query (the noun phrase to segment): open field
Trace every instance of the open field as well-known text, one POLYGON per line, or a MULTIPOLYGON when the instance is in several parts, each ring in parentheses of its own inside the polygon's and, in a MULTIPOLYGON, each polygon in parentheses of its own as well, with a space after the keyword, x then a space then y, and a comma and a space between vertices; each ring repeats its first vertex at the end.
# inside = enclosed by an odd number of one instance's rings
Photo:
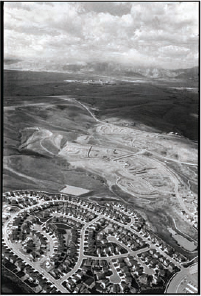
MULTIPOLYGON (((191 259, 195 256, 178 245, 176 241, 168 231, 168 227, 175 229, 172 218, 176 219, 178 230, 197 240, 197 230, 193 226, 196 209, 197 191, 197 151, 198 93, 185 89, 175 89, 176 85, 182 88, 187 82, 173 81, 134 83, 117 80, 115 85, 104 85, 80 83, 83 77, 80 73, 77 78, 72 74, 5 71, 4 108, 4 170, 3 181, 4 191, 19 189, 32 189, 53 192, 61 191, 66 185, 78 187, 91 191, 90 198, 97 201, 121 200, 142 212, 154 231, 165 240, 191 259), (77 80, 72 82, 63 80, 77 80)), ((189 87, 193 87, 191 80, 189 87)))
POLYGON ((67 185, 61 190, 59 191, 67 194, 71 194, 77 196, 84 194, 89 193, 89 190, 87 190, 83 188, 72 186, 67 185))

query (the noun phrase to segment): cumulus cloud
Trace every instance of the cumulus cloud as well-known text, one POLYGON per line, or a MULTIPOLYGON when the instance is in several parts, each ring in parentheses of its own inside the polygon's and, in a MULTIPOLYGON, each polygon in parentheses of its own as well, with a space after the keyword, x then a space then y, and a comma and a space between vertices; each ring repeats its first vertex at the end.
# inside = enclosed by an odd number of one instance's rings
POLYGON ((44 61, 53 59, 67 63, 102 61, 111 61, 118 62, 122 64, 143 65, 152 65, 157 67, 176 68, 192 67, 198 65, 198 15, 199 11, 197 2, 76 2, 6 2, 4 5, 4 53, 5 57, 13 56, 20 59, 31 58, 36 60, 42 58, 44 61))

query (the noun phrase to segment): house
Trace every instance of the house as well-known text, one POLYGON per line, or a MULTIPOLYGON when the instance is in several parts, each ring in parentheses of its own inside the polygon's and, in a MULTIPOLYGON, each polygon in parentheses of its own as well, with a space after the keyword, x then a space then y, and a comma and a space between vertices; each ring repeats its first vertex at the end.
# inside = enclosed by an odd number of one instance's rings
POLYGON ((79 293, 80 290, 83 285, 84 284, 81 283, 77 284, 74 290, 74 293, 79 293))
POLYGON ((148 281, 148 276, 146 274, 142 274, 139 278, 140 279, 138 279, 141 284, 146 285, 147 285, 148 281))
POLYGON ((10 257, 10 261, 11 263, 15 263, 17 260, 18 258, 19 257, 13 254, 11 254, 10 257))
POLYGON ((109 279, 103 278, 105 279, 102 279, 100 283, 101 287, 105 290, 107 286, 108 286, 110 282, 109 279))
POLYGON ((105 278, 105 274, 102 272, 98 272, 94 273, 96 274, 96 279, 97 281, 102 280, 105 278))
POLYGON ((22 269, 26 266, 25 265, 19 257, 15 263, 16 266, 18 271, 24 270, 22 269))
POLYGON ((116 293, 115 294, 120 292, 120 288, 118 284, 113 284, 111 291, 112 293, 116 293))
POLYGON ((90 277, 84 282, 84 283, 88 289, 92 289, 95 285, 95 283, 94 278, 90 277))

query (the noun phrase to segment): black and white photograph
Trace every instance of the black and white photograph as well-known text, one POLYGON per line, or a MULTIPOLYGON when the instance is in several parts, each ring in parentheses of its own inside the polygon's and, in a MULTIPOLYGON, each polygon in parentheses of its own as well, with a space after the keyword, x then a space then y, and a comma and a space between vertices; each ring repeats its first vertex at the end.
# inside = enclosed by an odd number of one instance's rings
POLYGON ((199 275, 199 181, 199 50, 199 21, 200 3, 195 1, 130 1, 126 2, 114 1, 36 2, 1 2, 3 19, 2 108, 2 224, 1 295, 58 294, 105 294, 200 295, 199 275))

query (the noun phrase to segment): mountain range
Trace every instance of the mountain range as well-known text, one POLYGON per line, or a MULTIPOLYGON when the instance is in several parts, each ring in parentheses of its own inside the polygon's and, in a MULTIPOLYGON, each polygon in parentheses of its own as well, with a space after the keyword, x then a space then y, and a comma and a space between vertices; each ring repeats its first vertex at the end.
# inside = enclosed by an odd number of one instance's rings
POLYGON ((166 69, 154 67, 143 67, 132 65, 128 66, 111 62, 93 62, 72 64, 53 61, 46 61, 46 63, 38 62, 34 60, 25 60, 27 61, 16 59, 8 58, 4 60, 4 69, 11 70, 46 71, 50 72, 85 73, 97 74, 104 75, 123 76, 143 78, 163 79, 168 78, 174 78, 191 80, 198 81, 199 72, 197 67, 190 68, 186 69, 166 69))

